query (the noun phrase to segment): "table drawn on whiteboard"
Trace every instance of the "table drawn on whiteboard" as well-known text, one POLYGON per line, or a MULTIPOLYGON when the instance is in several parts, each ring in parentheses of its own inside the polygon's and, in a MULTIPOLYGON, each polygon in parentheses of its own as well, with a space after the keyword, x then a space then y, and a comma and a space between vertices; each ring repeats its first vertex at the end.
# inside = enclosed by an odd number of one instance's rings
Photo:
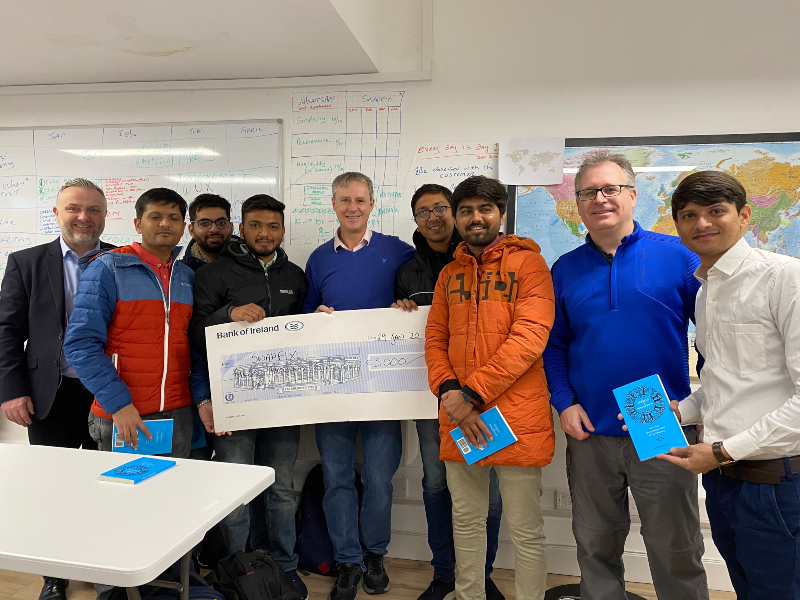
POLYGON ((332 91, 328 92, 293 92, 292 97, 292 123, 289 214, 287 233, 291 244, 316 247, 332 238, 338 225, 331 203, 331 183, 335 177, 347 171, 359 171, 370 177, 374 186, 375 205, 367 224, 372 230, 389 235, 397 235, 409 241, 412 230, 408 232, 405 203, 401 203, 402 192, 399 174, 403 91, 332 91))

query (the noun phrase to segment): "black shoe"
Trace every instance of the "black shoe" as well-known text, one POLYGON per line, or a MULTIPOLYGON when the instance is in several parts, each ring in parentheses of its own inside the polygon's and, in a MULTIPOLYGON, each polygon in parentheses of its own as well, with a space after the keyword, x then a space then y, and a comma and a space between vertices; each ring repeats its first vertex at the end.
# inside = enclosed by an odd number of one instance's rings
POLYGON ((392 588, 387 574, 383 565, 383 556, 369 552, 368 551, 364 556, 366 564, 366 572, 364 576, 363 587, 364 591, 371 595, 384 594, 392 588))
POLYGON ((309 595, 307 587, 298 574, 296 569, 294 570, 286 571, 285 573, 291 582, 293 587, 300 597, 300 600, 308 600, 309 595))
POLYGON ((485 590, 486 600, 505 600, 504 596, 490 577, 486 577, 485 582, 485 590))
POLYGON ((39 596, 39 600, 66 600, 66 595, 65 590, 68 584, 68 581, 58 578, 44 577, 44 584, 39 596))
POLYGON ((442 579, 434 579, 425 591, 419 596, 418 600, 453 600, 455 597, 455 582, 442 579))
POLYGON ((359 564, 353 563, 345 563, 339 565, 338 570, 339 571, 337 580, 329 595, 329 600, 353 600, 356 596, 358 589, 363 577, 363 569, 359 564))

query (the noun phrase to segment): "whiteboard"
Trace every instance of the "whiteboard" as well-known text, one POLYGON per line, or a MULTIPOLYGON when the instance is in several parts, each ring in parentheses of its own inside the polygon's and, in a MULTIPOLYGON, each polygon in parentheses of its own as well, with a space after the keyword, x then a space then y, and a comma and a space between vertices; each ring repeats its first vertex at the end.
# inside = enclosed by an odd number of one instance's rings
MULTIPOLYGON (((140 239, 134 229, 135 202, 145 190, 155 187, 166 187, 177 191, 189 203, 200 193, 217 193, 232 202, 232 221, 239 223, 241 203, 252 195, 263 193, 281 199, 281 168, 282 129, 280 120, 265 121, 180 123, 22 129, 0 129, 0 277, 4 274, 8 255, 17 250, 52 241, 60 233, 52 208, 59 190, 67 180, 80 177, 92 180, 104 190, 109 205, 103 241, 123 246, 140 239)), ((189 240, 187 227, 183 243, 189 240)))

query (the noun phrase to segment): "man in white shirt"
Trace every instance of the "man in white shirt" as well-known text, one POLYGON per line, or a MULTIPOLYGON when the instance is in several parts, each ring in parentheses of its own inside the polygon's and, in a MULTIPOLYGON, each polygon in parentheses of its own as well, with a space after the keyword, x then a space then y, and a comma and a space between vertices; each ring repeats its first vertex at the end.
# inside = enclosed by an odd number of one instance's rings
POLYGON ((706 360, 700 375, 702 388, 672 406, 682 424, 703 423, 703 443, 674 450, 659 457, 696 473, 705 473, 703 480, 713 540, 726 562, 738 598, 800 599, 800 260, 750 247, 743 237, 752 218, 744 187, 734 178, 722 172, 705 171, 692 174, 682 181, 672 196, 672 213, 683 244, 699 256, 702 264, 694 274, 703 283, 696 300, 697 348, 706 360))

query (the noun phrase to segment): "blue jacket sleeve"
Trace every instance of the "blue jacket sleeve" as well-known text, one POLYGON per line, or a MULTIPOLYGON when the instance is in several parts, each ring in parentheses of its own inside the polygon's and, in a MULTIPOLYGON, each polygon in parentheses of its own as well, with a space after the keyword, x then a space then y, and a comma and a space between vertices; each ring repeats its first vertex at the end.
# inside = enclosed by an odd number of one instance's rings
POLYGON ((557 275, 558 265, 557 262, 552 268, 555 296, 555 317, 554 322, 547 345, 543 353, 543 359, 546 377, 551 395, 550 401, 559 414, 564 410, 572 405, 576 394, 569 384, 568 375, 568 361, 567 357, 569 345, 571 341, 571 332, 565 312, 561 295, 560 282, 557 275))
POLYGON ((688 256, 686 277, 685 282, 684 305, 685 313, 692 322, 695 323, 695 310, 696 296, 701 284, 699 280, 694 275, 694 273, 701 263, 699 258, 695 253, 687 251, 688 256))
POLYGON ((196 404, 203 400, 211 398, 210 382, 207 362, 201 354, 191 348, 190 353, 191 358, 190 389, 193 401, 196 404))
MULTIPOLYGON (((696 325, 696 318, 695 314, 696 306, 696 296, 701 285, 700 281, 695 277, 694 273, 701 263, 700 259, 695 253, 687 251, 689 257, 687 261, 687 268, 684 299, 685 313, 688 317, 690 321, 696 325)), ((704 358, 696 348, 698 356, 696 371, 698 378, 704 365, 704 358)))
POLYGON ((306 289, 305 298, 302 311, 304 314, 308 313, 312 313, 319 307, 322 302, 322 298, 316 282, 314 276, 313 262, 311 257, 307 263, 305 271, 306 289))
POLYGON ((87 267, 81 277, 73 311, 71 315, 63 348, 66 360, 76 371, 80 379, 89 391, 93 393, 102 408, 109 414, 113 414, 133 402, 131 394, 127 386, 120 378, 110 358, 105 351, 108 327, 117 302, 115 276, 102 260, 96 258, 87 267))

